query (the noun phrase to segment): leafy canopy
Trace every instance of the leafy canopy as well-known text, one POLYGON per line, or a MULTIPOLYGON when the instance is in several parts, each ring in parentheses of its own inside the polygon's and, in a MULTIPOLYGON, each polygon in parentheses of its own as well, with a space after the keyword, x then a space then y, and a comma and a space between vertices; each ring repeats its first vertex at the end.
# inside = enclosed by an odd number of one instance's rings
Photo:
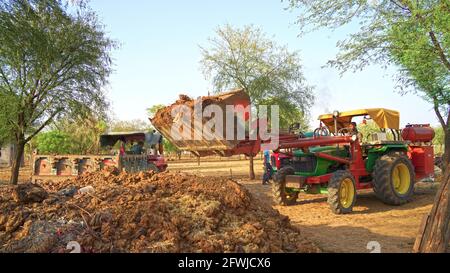
POLYGON ((289 0, 289 8, 300 11, 297 23, 300 27, 302 34, 322 28, 329 28, 334 30, 351 23, 359 26, 359 31, 350 34, 348 38, 338 43, 340 51, 334 60, 329 61, 330 65, 340 69, 343 73, 350 70, 357 71, 370 64, 378 64, 385 66, 392 64, 400 65, 400 76, 407 76, 402 79, 403 88, 408 83, 423 88, 425 73, 422 73, 431 67, 434 75, 428 78, 426 84, 435 79, 446 80, 447 89, 450 66, 449 58, 450 46, 450 2, 446 0, 426 0, 422 1, 400 0, 289 0))
POLYGON ((313 31, 320 28, 329 28, 334 30, 348 24, 359 24, 359 30, 338 43, 340 51, 335 58, 327 63, 343 72, 360 70, 371 64, 378 64, 384 66, 394 65, 398 70, 395 76, 397 80, 397 90, 402 93, 411 92, 416 93, 434 105, 434 109, 446 136, 447 158, 450 158, 450 11, 450 0, 426 0, 420 1, 404 0, 288 0, 289 6, 292 10, 299 10, 300 14, 297 21, 302 33, 313 31))
POLYGON ((22 145, 28 141, 54 120, 64 117, 68 118, 86 113, 94 113, 103 116, 108 105, 102 87, 107 83, 107 79, 112 70, 110 54, 116 44, 105 33, 95 14, 83 4, 76 4, 70 7, 66 1, 52 0, 5 0, 0 3, 0 94, 2 98, 2 104, 9 104, 8 112, 0 117, 0 124, 8 124, 1 130, 14 136, 15 141, 22 145), (8 103, 3 102, 4 97, 8 98, 8 103))
POLYGON ((166 105, 159 104, 157 104, 147 109, 147 112, 150 118, 153 118, 158 111, 166 107, 164 106, 166 105))
POLYGON ((73 137, 68 133, 60 131, 55 130, 55 131, 44 132, 39 134, 36 138, 36 147, 40 154, 57 154, 61 155, 72 154, 78 154, 74 152, 73 141, 73 137))
POLYGON ((432 16, 418 15, 418 17, 411 17, 392 26, 388 33, 390 38, 391 44, 389 52, 392 57, 393 62, 401 68, 398 77, 398 87, 404 91, 412 90, 418 93, 426 100, 433 104, 440 120, 441 124, 445 127, 447 122, 443 118, 447 118, 450 108, 450 66, 447 67, 445 61, 449 57, 450 49, 450 8, 447 13, 442 13, 439 6, 434 6, 432 16), (437 39, 435 44, 433 39, 437 39), (443 58, 440 53, 444 54, 443 58))
POLYGON ((152 126, 148 122, 144 120, 137 119, 135 120, 116 120, 111 123, 109 127, 109 131, 114 132, 129 132, 142 131, 147 132, 153 130, 152 126))
POLYGON ((244 88, 249 95, 254 106, 269 104, 278 104, 280 108, 280 124, 286 127, 291 123, 300 121, 304 119, 314 99, 312 87, 307 84, 302 71, 301 61, 297 52, 291 52, 284 46, 280 46, 266 36, 259 28, 252 26, 246 26, 242 28, 235 28, 229 25, 217 28, 216 36, 209 39, 209 48, 201 47, 202 57, 201 65, 206 78, 211 80, 215 90, 223 91, 229 89, 244 88))

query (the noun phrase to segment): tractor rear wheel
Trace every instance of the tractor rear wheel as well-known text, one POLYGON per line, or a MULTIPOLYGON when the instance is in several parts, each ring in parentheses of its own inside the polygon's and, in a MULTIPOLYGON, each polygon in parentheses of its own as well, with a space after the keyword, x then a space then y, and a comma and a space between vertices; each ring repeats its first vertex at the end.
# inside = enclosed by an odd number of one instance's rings
POLYGON ((328 184, 328 203, 332 211, 336 214, 347 214, 352 212, 354 205, 356 201, 356 187, 355 180, 352 174, 348 171, 343 170, 339 170, 334 173, 331 178, 328 184))
POLYGON ((386 204, 391 205, 402 205, 410 201, 414 193, 414 188, 415 178, 414 167, 406 155, 402 154, 389 154, 383 156, 378 159, 375 165, 373 175, 373 180, 374 192, 379 199, 386 204))
POLYGON ((293 191, 286 187, 286 175, 295 175, 295 171, 292 167, 288 166, 280 169, 274 177, 274 181, 272 185, 273 197, 276 204, 279 205, 287 206, 295 204, 299 196, 299 192, 293 191))

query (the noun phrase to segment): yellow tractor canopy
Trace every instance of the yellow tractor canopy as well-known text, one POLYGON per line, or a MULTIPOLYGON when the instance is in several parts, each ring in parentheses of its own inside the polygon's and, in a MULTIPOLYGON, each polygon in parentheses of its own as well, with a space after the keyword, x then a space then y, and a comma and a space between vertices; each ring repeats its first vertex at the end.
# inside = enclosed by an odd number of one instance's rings
MULTIPOLYGON (((343 112, 339 113, 337 120, 337 126, 338 130, 349 127, 351 122, 354 117, 363 116, 367 116, 375 122, 380 128, 385 129, 390 129, 399 130, 400 126, 400 114, 398 111, 381 108, 373 108, 371 109, 363 109, 343 112)), ((331 132, 334 132, 334 121, 333 114, 320 115, 319 120, 326 125, 331 132)))

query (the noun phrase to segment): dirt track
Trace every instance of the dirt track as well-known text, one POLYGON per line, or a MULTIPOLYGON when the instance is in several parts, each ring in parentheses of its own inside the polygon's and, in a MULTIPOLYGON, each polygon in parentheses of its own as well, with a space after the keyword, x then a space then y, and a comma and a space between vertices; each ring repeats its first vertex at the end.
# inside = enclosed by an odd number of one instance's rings
MULTIPOLYGON (((326 202, 326 195, 301 195, 298 203, 290 207, 275 206, 283 215, 289 216, 293 224, 299 226, 307 237, 325 252, 371 252, 367 248, 368 243, 374 241, 380 243, 382 252, 411 252, 423 216, 431 210, 438 184, 432 184, 418 183, 416 187, 416 194, 412 203, 399 207, 394 207, 386 205, 380 202, 371 191, 360 192, 354 212, 349 215, 335 215, 330 211, 326 202)), ((244 161, 219 161, 215 162, 202 162, 200 166, 196 163, 170 163, 170 168, 174 170, 181 170, 204 175, 230 176, 230 169, 234 170, 233 175, 238 181, 246 186, 255 196, 273 205, 271 197, 271 186, 261 186, 260 181, 250 181, 244 178, 248 171, 248 163, 244 161)), ((255 167, 258 177, 262 175, 262 166, 261 161, 257 161, 255 167)))

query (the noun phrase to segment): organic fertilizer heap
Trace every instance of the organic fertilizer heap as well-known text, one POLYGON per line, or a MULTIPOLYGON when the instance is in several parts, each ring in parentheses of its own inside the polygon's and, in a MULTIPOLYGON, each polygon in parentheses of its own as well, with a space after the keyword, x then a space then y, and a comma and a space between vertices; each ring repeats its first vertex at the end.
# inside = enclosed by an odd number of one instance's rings
MULTIPOLYGON (((155 113, 155 115, 152 120, 152 123, 170 125, 173 123, 175 117, 172 116, 172 112, 174 108, 181 106, 185 106, 189 108, 194 113, 195 100, 186 95, 181 94, 176 102, 169 106, 162 109, 155 113)), ((220 104, 223 99, 219 96, 204 96, 200 98, 200 104, 202 109, 206 108, 208 105, 215 104, 220 104)))
POLYGON ((69 252, 66 247, 70 241, 80 245, 82 252, 209 252, 318 252, 317 248, 302 237, 298 229, 292 226, 287 217, 283 217, 274 209, 253 198, 246 189, 234 181, 220 178, 209 178, 180 173, 167 172, 158 174, 151 172, 132 175, 118 172, 115 168, 94 173, 82 175, 76 179, 62 182, 46 182, 39 185, 26 184, 15 187, 4 187, 0 189, 0 252, 69 252))
POLYGON ((152 125, 167 139, 181 151, 189 151, 200 157, 217 154, 221 156, 230 156, 236 153, 236 149, 250 135, 246 124, 249 120, 250 114, 249 108, 250 104, 250 98, 244 89, 239 89, 213 96, 208 96, 200 97, 195 100, 185 95, 180 95, 179 99, 173 104, 167 107, 160 109, 151 120, 152 125), (244 131, 245 138, 240 134, 238 128, 244 131), (214 114, 208 114, 211 110, 214 114), (211 130, 205 129, 205 127, 211 128, 211 130))

